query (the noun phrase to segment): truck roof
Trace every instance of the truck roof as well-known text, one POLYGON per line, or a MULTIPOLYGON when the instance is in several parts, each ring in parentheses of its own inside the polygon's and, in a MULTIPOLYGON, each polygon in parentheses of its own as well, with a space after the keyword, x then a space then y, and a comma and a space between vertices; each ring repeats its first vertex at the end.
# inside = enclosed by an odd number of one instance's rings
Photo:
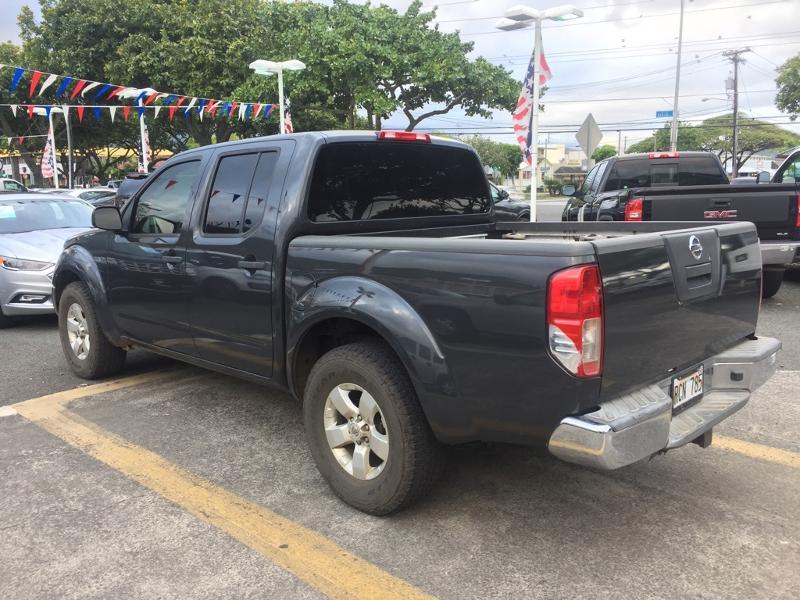
MULTIPOLYGON (((610 157, 615 158, 619 161, 640 159, 671 158, 671 156, 663 156, 655 157, 650 154, 672 154, 665 151, 657 151, 654 153, 638 153, 626 154, 619 156, 610 157)), ((712 153, 703 151, 676 151, 674 158, 701 157, 709 157, 713 159, 716 155, 712 153)))
MULTIPOLYGON (((289 134, 280 134, 235 140, 187 150, 177 155, 183 157, 194 154, 207 152, 221 148, 224 149, 261 142, 269 142, 285 140, 307 141, 314 140, 323 143, 365 142, 378 141, 378 131, 366 130, 333 130, 327 131, 304 132, 289 134)), ((473 150, 470 145, 459 141, 427 134, 419 135, 428 135, 431 144, 463 148, 473 150)))

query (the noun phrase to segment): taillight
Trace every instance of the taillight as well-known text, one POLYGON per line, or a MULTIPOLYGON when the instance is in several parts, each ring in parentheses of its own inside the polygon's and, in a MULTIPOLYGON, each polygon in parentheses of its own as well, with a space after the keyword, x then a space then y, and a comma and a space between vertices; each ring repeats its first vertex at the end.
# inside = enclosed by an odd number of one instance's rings
POLYGON ((797 212, 795 220, 795 226, 796 228, 800 228, 800 194, 798 194, 796 203, 797 205, 797 212))
POLYGON ((571 373, 582 378, 599 376, 602 371, 603 337, 603 315, 602 282, 598 265, 580 265, 556 272, 549 280, 547 294, 547 313, 549 349, 553 357, 571 373))
POLYGON ((676 151, 672 152, 652 152, 648 153, 648 158, 651 159, 679 158, 680 154, 676 151))
POLYGON ((426 133, 421 133, 402 131, 379 131, 377 135, 379 140, 411 141, 431 142, 431 136, 426 133))
POLYGON ((624 221, 642 221, 643 213, 643 198, 631 198, 626 203, 624 211, 624 221))

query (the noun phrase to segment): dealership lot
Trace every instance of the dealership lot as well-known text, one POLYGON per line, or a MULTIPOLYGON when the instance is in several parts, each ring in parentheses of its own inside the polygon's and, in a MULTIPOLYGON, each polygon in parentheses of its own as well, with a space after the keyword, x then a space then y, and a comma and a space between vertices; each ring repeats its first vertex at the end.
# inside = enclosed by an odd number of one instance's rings
POLYGON ((800 343, 795 322, 800 306, 800 274, 794 273, 776 298, 764 302, 759 330, 785 340, 778 374, 756 394, 748 406, 717 430, 714 445, 705 451, 693 445, 616 472, 601 473, 557 461, 539 451, 502 445, 476 444, 449 450, 449 469, 433 494, 411 509, 386 519, 365 516, 337 500, 319 476, 305 444, 300 409, 288 395, 135 351, 119 383, 87 386, 71 374, 61 356, 54 319, 31 321, 0 333, 0 353, 4 361, 0 395, 6 416, 0 418, 0 596, 18 598, 139 596, 169 598, 246 597, 446 597, 724 597, 796 597, 800 551, 800 409, 795 399, 800 379, 800 343))

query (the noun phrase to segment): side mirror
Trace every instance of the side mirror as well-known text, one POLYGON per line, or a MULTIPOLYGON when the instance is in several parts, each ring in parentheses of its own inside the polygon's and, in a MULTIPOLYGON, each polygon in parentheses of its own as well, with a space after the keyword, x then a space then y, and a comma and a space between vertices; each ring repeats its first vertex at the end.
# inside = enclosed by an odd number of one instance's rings
POLYGON ((765 183, 770 183, 771 178, 769 172, 765 171, 762 171, 758 173, 756 181, 760 184, 765 183))
POLYGON ((503 189, 498 188, 498 196, 500 200, 504 200, 508 198, 509 198, 509 192, 503 189))
POLYGON ((92 214, 92 225, 97 228, 110 231, 121 231, 123 227, 122 224, 122 219, 119 211, 116 207, 110 206, 96 207, 92 214))
POLYGON ((570 184, 566 184, 561 187, 561 195, 566 196, 574 196, 576 192, 576 188, 575 186, 570 184))

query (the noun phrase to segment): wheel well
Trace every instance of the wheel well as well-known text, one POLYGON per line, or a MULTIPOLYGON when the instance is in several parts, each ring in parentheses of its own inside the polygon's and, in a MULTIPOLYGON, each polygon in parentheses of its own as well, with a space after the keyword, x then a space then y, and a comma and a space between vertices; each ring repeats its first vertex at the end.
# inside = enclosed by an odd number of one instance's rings
POLYGON ((72 271, 64 271, 56 277, 53 283, 54 288, 53 295, 53 304, 57 311, 60 297, 64 289, 71 283, 75 281, 80 281, 80 277, 72 271))
POLYGON ((356 341, 368 339, 375 339, 387 342, 376 330, 356 320, 345 318, 334 318, 317 323, 306 332, 296 350, 293 364, 291 384, 298 398, 302 399, 305 385, 312 368, 318 359, 332 349, 356 341))

